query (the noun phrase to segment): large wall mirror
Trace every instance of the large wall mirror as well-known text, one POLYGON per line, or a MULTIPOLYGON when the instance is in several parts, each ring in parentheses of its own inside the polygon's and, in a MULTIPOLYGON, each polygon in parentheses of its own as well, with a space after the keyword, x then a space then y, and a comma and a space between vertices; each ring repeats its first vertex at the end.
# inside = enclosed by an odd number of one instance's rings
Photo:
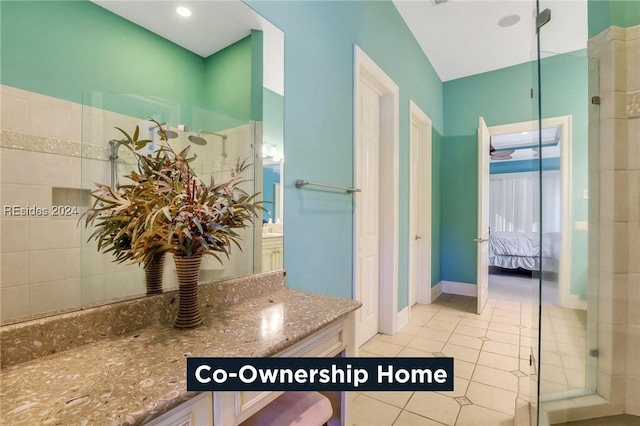
MULTIPOLYGON (((0 201, 2 205, 0 258, 1 324, 142 296, 145 292, 145 275, 142 266, 115 263, 110 253, 100 253, 80 217, 91 201, 89 194, 97 182, 114 186, 124 183, 135 166, 132 156, 112 143, 123 138, 117 127, 132 132, 137 125, 142 135, 157 144, 163 143, 152 120, 162 123, 173 149, 189 148, 197 157, 192 166, 203 181, 226 179, 238 160, 249 159, 252 164, 243 187, 248 193, 261 192, 266 210, 242 235, 242 250, 233 250, 228 260, 205 259, 201 268, 200 282, 218 281, 282 268, 283 219, 282 212, 284 68, 284 33, 241 1, 188 1, 177 4, 167 1, 98 1, 65 1, 1 2, 1 78, 0 201)), ((172 259, 165 261, 164 290, 178 286, 172 259)))

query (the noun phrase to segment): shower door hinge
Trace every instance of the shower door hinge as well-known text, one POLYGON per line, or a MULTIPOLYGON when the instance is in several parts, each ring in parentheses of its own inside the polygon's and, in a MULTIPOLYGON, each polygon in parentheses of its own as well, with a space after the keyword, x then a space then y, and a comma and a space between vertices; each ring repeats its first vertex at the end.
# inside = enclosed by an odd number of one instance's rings
POLYGON ((545 9, 539 13, 536 17, 536 28, 539 33, 540 28, 550 21, 551 17, 551 13, 550 9, 545 9))
POLYGON ((591 99, 591 103, 595 105, 600 105, 601 101, 601 100, 600 96, 593 96, 591 99))
POLYGON ((534 90, 532 87, 530 90, 530 98, 533 99, 534 95, 534 90))
POLYGON ((589 355, 592 357, 596 357, 596 359, 599 355, 599 350, 597 349, 590 349, 589 351, 589 355))
POLYGON ((529 363, 531 367, 533 364, 533 359, 531 354, 529 357, 529 363))

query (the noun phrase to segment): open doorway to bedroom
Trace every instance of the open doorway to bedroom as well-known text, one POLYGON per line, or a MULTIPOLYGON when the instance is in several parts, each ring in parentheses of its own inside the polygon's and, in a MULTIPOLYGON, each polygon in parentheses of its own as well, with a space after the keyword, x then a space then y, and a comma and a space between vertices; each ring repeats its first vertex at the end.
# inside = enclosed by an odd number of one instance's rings
POLYGON ((540 295, 540 303, 543 314, 540 326, 543 330, 540 342, 540 395, 542 401, 586 394, 593 385, 593 363, 588 348, 596 347, 592 321, 587 321, 586 278, 586 248, 582 242, 587 231, 587 218, 579 207, 589 194, 581 185, 581 174, 587 172, 578 167, 574 170, 572 159, 586 155, 586 148, 578 142, 574 148, 571 115, 542 119, 541 131, 536 121, 489 127, 490 139, 489 212, 489 298, 531 303, 533 295, 540 295))
POLYGON ((491 127, 489 194, 489 293, 491 298, 530 302, 534 287, 541 283, 542 305, 570 306, 575 298, 571 296, 570 274, 572 261, 571 250, 571 196, 570 192, 571 172, 571 116, 543 119, 542 130, 538 129, 537 121, 516 123, 491 127))
POLYGON ((530 302, 531 285, 537 285, 540 275, 545 274, 542 282, 545 287, 543 304, 559 305, 560 234, 562 219, 562 193, 560 169, 561 147, 563 143, 561 126, 544 127, 539 135, 538 129, 518 132, 491 135, 489 202, 490 233, 489 250, 489 291, 492 298, 530 302), (540 147, 538 141, 540 136, 542 142, 540 147), (541 213, 545 220, 540 220, 541 213))

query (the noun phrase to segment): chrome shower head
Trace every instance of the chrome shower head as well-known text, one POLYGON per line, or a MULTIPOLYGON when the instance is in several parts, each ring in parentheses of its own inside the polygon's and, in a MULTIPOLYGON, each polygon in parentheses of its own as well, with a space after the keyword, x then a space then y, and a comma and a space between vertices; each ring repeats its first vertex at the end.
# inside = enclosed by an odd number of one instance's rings
POLYGON ((195 144, 200 145, 206 145, 207 143, 207 141, 202 137, 198 135, 192 135, 188 136, 189 141, 195 144))
POLYGON ((159 136, 165 135, 167 139, 174 139, 178 137, 178 133, 174 131, 167 128, 163 128, 164 126, 168 126, 166 122, 162 122, 164 123, 150 127, 149 131, 150 130, 152 131, 157 128, 158 129, 156 133, 159 136))

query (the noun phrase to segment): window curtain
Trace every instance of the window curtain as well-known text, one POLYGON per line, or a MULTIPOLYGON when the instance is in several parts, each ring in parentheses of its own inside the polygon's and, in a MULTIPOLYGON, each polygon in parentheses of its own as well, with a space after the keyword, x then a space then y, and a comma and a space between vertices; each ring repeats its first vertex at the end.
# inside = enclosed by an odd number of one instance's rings
POLYGON ((560 174, 558 170, 542 172, 542 191, 540 191, 540 180, 537 172, 494 174, 490 175, 490 230, 496 232, 507 232, 536 233, 540 231, 540 203, 542 203, 542 229, 544 233, 560 231, 561 215, 561 189, 560 174))

